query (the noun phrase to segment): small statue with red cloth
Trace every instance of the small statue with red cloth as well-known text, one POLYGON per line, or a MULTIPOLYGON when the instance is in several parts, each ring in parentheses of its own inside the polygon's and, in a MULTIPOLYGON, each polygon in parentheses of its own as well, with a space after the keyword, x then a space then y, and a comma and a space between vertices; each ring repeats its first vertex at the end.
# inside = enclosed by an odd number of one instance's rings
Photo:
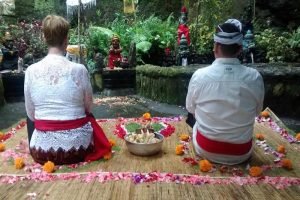
POLYGON ((188 19, 187 14, 187 9, 184 7, 182 7, 181 12, 181 16, 179 20, 179 25, 177 31, 178 36, 177 40, 178 46, 177 61, 177 65, 182 66, 187 66, 189 61, 189 49, 190 43, 189 28, 187 24, 188 19))
POLYGON ((121 62, 122 62, 122 54, 121 56, 122 49, 120 45, 120 38, 116 35, 115 35, 112 37, 111 44, 109 52, 108 61, 108 66, 110 69, 114 69, 114 67, 119 67, 121 62))
POLYGON ((190 45, 190 43, 189 28, 187 24, 188 18, 187 14, 188 15, 186 7, 182 7, 181 12, 181 16, 179 20, 179 25, 177 30, 178 38, 177 36, 177 41, 178 45, 180 44, 180 40, 182 36, 183 35, 184 35, 188 42, 188 45, 190 45))

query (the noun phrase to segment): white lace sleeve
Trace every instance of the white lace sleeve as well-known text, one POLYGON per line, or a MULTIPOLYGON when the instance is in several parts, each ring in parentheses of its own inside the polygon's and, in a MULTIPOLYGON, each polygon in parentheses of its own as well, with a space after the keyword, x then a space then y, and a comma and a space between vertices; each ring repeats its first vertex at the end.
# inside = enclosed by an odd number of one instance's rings
POLYGON ((84 99, 85 111, 89 113, 90 112, 91 112, 92 105, 93 101, 93 96, 92 89, 88 72, 85 67, 83 71, 82 69, 83 74, 82 77, 82 81, 84 93, 84 99))
POLYGON ((34 113, 35 111, 33 103, 31 97, 30 91, 31 79, 29 70, 27 70, 25 74, 24 89, 25 105, 26 110, 27 114, 27 115, 30 119, 30 120, 34 121, 34 113))

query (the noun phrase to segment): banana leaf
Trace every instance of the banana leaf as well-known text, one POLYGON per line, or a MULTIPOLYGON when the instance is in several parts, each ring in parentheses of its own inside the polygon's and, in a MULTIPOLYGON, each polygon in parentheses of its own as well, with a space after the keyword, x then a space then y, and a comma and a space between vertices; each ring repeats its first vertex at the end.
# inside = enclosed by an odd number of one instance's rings
POLYGON ((150 42, 146 41, 142 41, 142 42, 136 44, 136 47, 137 51, 140 51, 144 53, 147 53, 150 49, 152 45, 150 42))
POLYGON ((112 37, 114 33, 114 32, 109 29, 102 27, 91 26, 89 29, 89 32, 101 32, 101 33, 106 35, 107 37, 112 38, 112 37))

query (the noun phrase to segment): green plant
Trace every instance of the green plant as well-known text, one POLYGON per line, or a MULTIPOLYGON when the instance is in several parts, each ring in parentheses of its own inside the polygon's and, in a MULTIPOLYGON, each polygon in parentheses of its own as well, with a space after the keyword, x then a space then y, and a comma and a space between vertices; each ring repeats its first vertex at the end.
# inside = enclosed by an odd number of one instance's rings
MULTIPOLYGON (((103 56, 107 56, 110 45, 110 41, 114 33, 120 37, 120 42, 123 49, 122 55, 127 57, 131 42, 135 42, 137 50, 137 56, 138 62, 142 62, 140 59, 141 54, 147 54, 151 47, 162 48, 173 48, 176 43, 176 24, 172 15, 171 15, 164 21, 157 17, 151 16, 145 20, 139 19, 135 21, 131 18, 127 17, 123 15, 118 14, 114 21, 109 24, 107 28, 92 26, 89 27, 87 35, 82 37, 82 41, 86 44, 89 54, 88 58, 91 58, 93 51, 96 49, 101 52, 103 56)), ((70 32, 69 44, 78 44, 78 38, 75 30, 70 32)))
POLYGON ((130 48, 129 47, 131 42, 135 42, 137 49, 138 53, 147 53, 152 45, 156 44, 160 48, 164 48, 169 47, 173 48, 176 41, 176 26, 173 15, 169 15, 169 17, 164 21, 157 17, 153 15, 146 19, 139 19, 135 21, 122 15, 117 15, 117 18, 112 22, 110 26, 112 31, 120 36, 121 40, 121 44, 126 50, 130 48))
POLYGON ((103 56, 107 56, 108 54, 109 49, 110 45, 110 41, 114 33, 114 32, 109 29, 101 27, 91 26, 88 30, 87 41, 86 41, 88 52, 89 50, 89 57, 91 57, 94 50, 96 50, 100 51, 103 56))
POLYGON ((129 123, 125 125, 126 130, 131 133, 135 132, 137 128, 138 129, 142 128, 140 124, 133 122, 131 123, 129 123))
MULTIPOLYGON (((77 45, 79 44, 78 39, 78 29, 70 29, 69 34, 69 39, 68 41, 70 45, 77 45)), ((80 36, 80 44, 85 44, 87 41, 87 35, 84 34, 80 36)))
POLYGON ((162 124, 158 123, 152 123, 151 125, 154 130, 154 132, 157 132, 163 129, 164 127, 162 124))
POLYGON ((258 48, 261 48, 265 50, 267 54, 266 57, 270 62, 294 61, 297 56, 297 53, 290 48, 289 42, 289 38, 291 38, 291 34, 287 32, 283 32, 277 31, 273 29, 265 29, 264 31, 257 35, 256 35, 255 39, 258 48))
POLYGON ((298 27, 298 29, 292 33, 291 37, 288 42, 290 43, 288 44, 292 47, 290 48, 300 48, 300 27, 298 27))
POLYGON ((212 39, 213 41, 213 35, 215 31, 215 27, 220 23, 225 21, 229 17, 230 13, 230 9, 234 1, 230 0, 219 1, 217 0, 200 0, 198 10, 199 14, 197 18, 190 25, 190 29, 191 35, 191 39, 193 47, 201 54, 206 54, 211 52, 213 44, 212 39))

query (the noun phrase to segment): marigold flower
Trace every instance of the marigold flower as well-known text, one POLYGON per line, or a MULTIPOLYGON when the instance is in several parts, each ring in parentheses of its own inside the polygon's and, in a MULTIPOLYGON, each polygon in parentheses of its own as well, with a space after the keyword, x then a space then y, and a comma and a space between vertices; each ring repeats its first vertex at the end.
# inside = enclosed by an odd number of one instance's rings
POLYGON ((282 159, 281 162, 282 167, 288 169, 289 170, 293 169, 292 163, 291 160, 287 159, 282 159))
POLYGON ((297 133, 296 136, 297 141, 300 141, 300 133, 297 133))
POLYGON ((6 147, 5 149, 5 144, 1 143, 0 144, 0 152, 1 152, 5 151, 6 147))
POLYGON ((268 118, 270 115, 268 111, 262 111, 260 115, 263 117, 268 118))
POLYGON ((262 175, 263 171, 261 167, 255 166, 251 167, 250 166, 249 172, 250 176, 254 177, 258 177, 262 175))
POLYGON ((112 152, 107 152, 109 153, 105 154, 103 158, 106 160, 112 159, 111 158, 112 156, 112 152))
POLYGON ((150 120, 151 118, 151 114, 148 112, 143 114, 143 118, 146 120, 150 120))
POLYGON ((208 172, 212 169, 212 165, 208 160, 204 159, 205 160, 200 160, 199 163, 200 170, 203 172, 208 172))
POLYGON ((182 134, 178 137, 180 137, 180 140, 188 142, 190 137, 189 136, 188 134, 182 134))
POLYGON ((277 150, 278 152, 283 154, 286 153, 286 150, 284 146, 283 145, 279 145, 277 148, 277 150))
POLYGON ((256 133, 256 137, 255 135, 256 139, 261 140, 261 141, 265 139, 263 134, 259 133, 257 135, 256 133))
POLYGON ((19 157, 14 160, 14 164, 16 169, 22 169, 25 165, 23 158, 19 157))
POLYGON ((116 145, 116 141, 112 139, 109 139, 109 142, 111 146, 112 147, 116 145))
POLYGON ((182 155, 184 152, 184 146, 180 144, 181 145, 177 145, 175 151, 177 156, 178 155, 182 155))
POLYGON ((55 164, 53 162, 49 161, 47 161, 43 166, 43 170, 48 173, 51 173, 55 171, 55 164))

